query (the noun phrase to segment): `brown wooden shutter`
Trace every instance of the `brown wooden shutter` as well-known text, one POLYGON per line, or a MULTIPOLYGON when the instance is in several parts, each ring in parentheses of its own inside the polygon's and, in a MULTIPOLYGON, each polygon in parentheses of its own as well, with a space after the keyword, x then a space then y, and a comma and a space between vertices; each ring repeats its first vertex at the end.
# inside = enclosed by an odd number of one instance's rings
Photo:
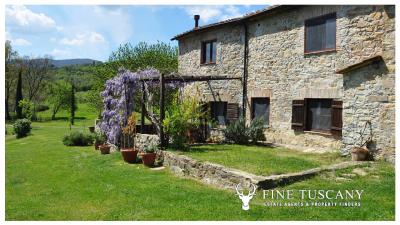
POLYGON ((305 106, 305 101, 303 100, 293 100, 292 103, 292 123, 291 123, 293 131, 294 130, 304 130, 305 122, 305 116, 304 112, 305 106))
POLYGON ((334 100, 333 99, 332 104, 331 127, 331 132, 333 135, 340 136, 342 135, 342 128, 343 124, 342 119, 342 113, 343 103, 342 101, 334 100))
POLYGON ((228 122, 234 121, 238 119, 239 117, 239 104, 237 103, 227 103, 227 118, 228 122))

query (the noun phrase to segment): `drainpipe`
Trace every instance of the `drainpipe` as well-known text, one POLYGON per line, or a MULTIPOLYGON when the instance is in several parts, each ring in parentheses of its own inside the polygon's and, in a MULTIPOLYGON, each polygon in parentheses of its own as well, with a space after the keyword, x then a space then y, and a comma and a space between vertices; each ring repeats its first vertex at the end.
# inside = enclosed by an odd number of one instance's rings
POLYGON ((244 49, 243 72, 242 83, 243 87, 242 100, 242 115, 245 120, 246 118, 246 112, 247 94, 247 86, 248 68, 248 27, 246 23, 245 22, 243 23, 244 29, 244 49))

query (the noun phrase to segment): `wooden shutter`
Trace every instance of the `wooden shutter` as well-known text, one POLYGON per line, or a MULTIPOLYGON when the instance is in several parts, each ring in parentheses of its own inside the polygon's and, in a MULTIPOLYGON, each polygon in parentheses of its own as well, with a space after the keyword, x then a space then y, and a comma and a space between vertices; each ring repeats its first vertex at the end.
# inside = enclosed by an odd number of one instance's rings
POLYGON ((238 119, 239 117, 239 104, 237 103, 227 103, 227 118, 228 122, 234 121, 238 119))
POLYGON ((292 103, 292 123, 291 123, 293 131, 294 130, 304 130, 305 122, 305 116, 304 112, 305 106, 305 101, 303 100, 293 100, 292 103))
POLYGON ((333 135, 340 136, 342 135, 342 128, 343 124, 342 119, 342 113, 343 103, 342 101, 334 100, 332 102, 332 106, 331 125, 331 132, 333 135))

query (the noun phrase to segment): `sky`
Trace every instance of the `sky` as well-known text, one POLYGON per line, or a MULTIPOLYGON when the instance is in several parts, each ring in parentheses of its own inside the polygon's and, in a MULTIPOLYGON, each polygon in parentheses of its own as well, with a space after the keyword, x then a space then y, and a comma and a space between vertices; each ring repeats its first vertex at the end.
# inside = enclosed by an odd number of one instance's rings
POLYGON ((200 14, 200 26, 206 24, 240 16, 253 11, 267 7, 266 5, 225 5, 221 6, 215 5, 210 6, 200 5, 181 6, 177 5, 169 6, 147 6, 79 5, 6 5, 5 13, 6 27, 6 39, 11 41, 13 47, 22 56, 31 56, 35 57, 50 56, 55 59, 84 58, 89 58, 102 61, 106 61, 111 53, 120 45, 128 42, 134 45, 142 41, 153 43, 160 41, 173 45, 177 45, 177 41, 169 41, 173 36, 193 28, 194 24, 193 15, 200 14))

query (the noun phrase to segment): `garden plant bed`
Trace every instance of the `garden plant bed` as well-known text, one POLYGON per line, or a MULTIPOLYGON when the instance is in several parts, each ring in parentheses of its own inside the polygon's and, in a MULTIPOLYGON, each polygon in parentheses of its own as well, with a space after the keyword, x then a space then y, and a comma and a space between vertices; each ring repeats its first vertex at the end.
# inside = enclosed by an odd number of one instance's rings
POLYGON ((170 150, 176 154, 185 155, 200 161, 206 161, 219 164, 227 167, 249 172, 261 176, 267 176, 298 172, 322 166, 325 166, 351 160, 348 158, 342 157, 337 153, 306 153, 299 151, 278 147, 256 146, 250 146, 230 144, 209 144, 211 145, 192 146, 188 151, 170 150))

